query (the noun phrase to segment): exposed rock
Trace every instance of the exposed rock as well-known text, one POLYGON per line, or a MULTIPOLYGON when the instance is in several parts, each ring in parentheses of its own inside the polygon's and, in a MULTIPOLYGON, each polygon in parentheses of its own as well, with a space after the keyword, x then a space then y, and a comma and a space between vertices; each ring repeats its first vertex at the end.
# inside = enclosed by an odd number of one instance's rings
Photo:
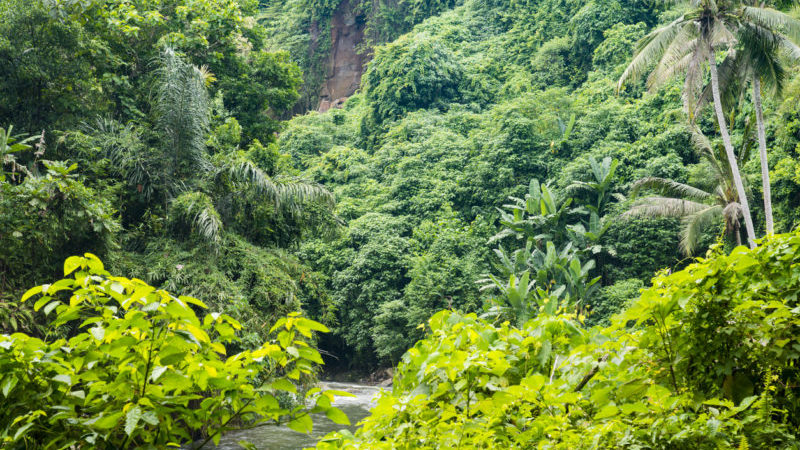
POLYGON ((318 109, 321 113, 333 107, 339 107, 347 97, 351 96, 360 86, 363 69, 366 62, 366 56, 358 53, 357 48, 363 40, 365 23, 364 18, 359 16, 354 12, 349 0, 344 0, 336 9, 331 19, 331 49, 328 61, 326 78, 320 90, 320 101, 318 109))

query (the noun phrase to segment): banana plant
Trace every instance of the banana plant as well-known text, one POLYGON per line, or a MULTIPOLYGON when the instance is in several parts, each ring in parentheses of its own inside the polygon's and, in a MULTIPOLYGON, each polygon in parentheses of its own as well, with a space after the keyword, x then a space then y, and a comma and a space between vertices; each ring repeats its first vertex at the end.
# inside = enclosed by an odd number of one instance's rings
POLYGON ((587 226, 582 223, 571 225, 567 225, 567 234, 570 241, 581 250, 584 255, 595 255, 608 254, 612 256, 616 256, 616 250, 611 246, 605 245, 601 242, 603 237, 611 225, 611 221, 601 219, 595 212, 591 212, 587 226))
POLYGON ((488 275, 483 281, 482 290, 495 290, 498 294, 490 300, 485 317, 500 319, 516 318, 519 326, 539 314, 553 315, 561 308, 575 309, 579 313, 599 286, 600 277, 590 278, 590 274, 595 265, 595 261, 590 259, 582 264, 577 250, 569 243, 559 250, 552 241, 547 241, 544 250, 537 248, 530 252, 530 246, 526 247, 526 252, 518 251, 511 255, 500 252, 502 276, 488 275), (518 268, 522 262, 522 256, 528 257, 523 261, 527 268, 520 272, 518 268))
POLYGON ((547 184, 540 184, 537 179, 532 179, 524 199, 513 197, 509 197, 514 203, 504 205, 504 209, 498 209, 500 216, 500 222, 504 229, 490 240, 490 243, 510 236, 514 236, 519 239, 527 237, 537 242, 548 241, 554 241, 561 242, 565 236, 565 228, 570 218, 580 211, 570 208, 573 198, 563 198, 550 190, 547 184))
POLYGON ((599 161, 589 156, 590 170, 593 180, 589 181, 575 181, 567 187, 567 192, 571 194, 585 192, 594 198, 594 204, 590 204, 584 205, 588 210, 595 213, 599 216, 603 216, 609 203, 614 199, 618 201, 624 201, 625 198, 621 194, 612 192, 614 179, 619 161, 610 157, 606 157, 599 161))
POLYGON ((33 147, 29 144, 36 138, 35 136, 25 137, 12 134, 13 126, 9 125, 7 129, 0 128, 0 161, 3 167, 10 166, 10 172, 0 172, 0 181, 4 181, 7 174, 13 182, 17 180, 17 174, 30 175, 28 168, 18 162, 16 155, 17 153, 29 150, 33 147))

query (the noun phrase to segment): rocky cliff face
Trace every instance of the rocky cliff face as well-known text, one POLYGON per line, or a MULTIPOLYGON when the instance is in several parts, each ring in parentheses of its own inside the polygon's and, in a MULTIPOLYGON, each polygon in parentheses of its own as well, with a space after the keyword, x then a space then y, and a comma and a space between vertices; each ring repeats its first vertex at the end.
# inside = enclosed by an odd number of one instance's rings
POLYGON ((344 0, 337 8, 331 19, 331 50, 328 59, 326 76, 319 93, 320 101, 318 110, 322 112, 339 105, 348 97, 354 93, 359 87, 364 66, 366 62, 366 56, 358 53, 357 48, 363 39, 365 26, 364 17, 358 15, 354 10, 349 0, 344 0))

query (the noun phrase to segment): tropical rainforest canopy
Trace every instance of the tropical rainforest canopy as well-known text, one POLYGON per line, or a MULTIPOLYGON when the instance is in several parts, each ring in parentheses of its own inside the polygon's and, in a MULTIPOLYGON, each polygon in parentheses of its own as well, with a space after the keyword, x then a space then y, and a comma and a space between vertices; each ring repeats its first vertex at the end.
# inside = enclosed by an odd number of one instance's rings
POLYGON ((305 433, 317 412, 345 425, 348 418, 332 405, 337 392, 314 387, 320 376, 366 374, 394 366, 394 383, 355 432, 331 433, 318 448, 798 448, 800 439, 800 215, 800 14, 793 0, 394 0, 0 0, 0 406, 0 439, 4 448, 127 448, 202 447, 232 430, 279 422, 305 433))

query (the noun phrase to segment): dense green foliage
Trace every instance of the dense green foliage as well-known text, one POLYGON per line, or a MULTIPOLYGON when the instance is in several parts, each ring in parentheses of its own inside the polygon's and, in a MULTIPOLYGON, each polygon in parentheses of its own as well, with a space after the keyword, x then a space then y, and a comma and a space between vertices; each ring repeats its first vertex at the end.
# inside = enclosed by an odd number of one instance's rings
POLYGON ((633 305, 605 328, 584 329, 574 315, 543 313, 518 328, 506 323, 494 326, 473 316, 442 311, 428 321, 428 336, 404 354, 391 392, 384 392, 356 435, 345 433, 328 436, 317 448, 436 448, 447 447, 486 448, 798 448, 799 373, 797 364, 800 357, 797 262, 800 254, 800 232, 765 240, 753 251, 739 246, 726 256, 719 247, 680 272, 659 274, 633 305))
MULTIPOLYGON (((189 1, 113 1, 65 2, 5 0, 1 2, 0 55, 11 63, 1 65, 0 91, 7 93, 1 106, 3 176, 0 180, 2 219, 0 237, 5 251, 0 254, 0 311, 12 311, 7 305, 32 283, 43 283, 58 273, 59 263, 72 254, 90 251, 102 256, 113 269, 132 273, 152 284, 201 295, 216 309, 229 313, 245 324, 246 345, 255 345, 266 337, 264 324, 301 308, 301 301, 325 315, 326 295, 316 291, 317 278, 286 250, 307 235, 319 235, 335 228, 332 197, 323 187, 302 180, 273 142, 280 125, 278 117, 299 99, 300 71, 284 52, 268 52, 265 47, 266 32, 254 19, 258 4, 231 0, 189 1)), ((8 331, 33 326, 27 312, 3 323, 8 331)))
MULTIPOLYGON (((707 0, 490 0, 382 1, 330 0, 0 0, 0 315, 0 347, 17 381, 0 377, 0 388, 15 408, 5 419, 3 437, 21 445, 41 438, 57 448, 85 439, 120 448, 217 437, 225 428, 287 416, 287 395, 266 397, 256 388, 272 377, 297 379, 292 363, 273 373, 283 356, 318 362, 317 345, 333 371, 370 371, 400 364, 394 385, 356 436, 333 435, 325 446, 388 447, 494 446, 686 448, 791 447, 797 435, 797 312, 791 266, 800 236, 767 237, 752 253, 737 246, 759 236, 797 229, 800 200, 800 22, 795 1, 707 0), (52 295, 53 302, 18 302, 27 288, 60 277, 62 260, 89 251, 131 280, 112 278, 93 257, 79 261, 98 273, 59 281, 89 303, 66 303, 67 290, 52 295), (109 336, 117 331, 138 355, 149 355, 163 329, 173 342, 187 337, 187 357, 153 378, 143 356, 118 374, 111 369, 125 363, 109 336), (103 398, 101 390, 126 377, 155 385, 180 372, 191 382, 175 398, 143 404, 145 388, 103 398), (218 349, 243 361, 216 389, 235 394, 216 396, 199 364, 220 370, 227 360, 218 349), (355 83, 363 62, 362 86, 343 103, 318 104, 323 91, 355 83), (277 321, 281 332, 303 334, 296 346, 280 340, 274 354, 256 362, 277 321), (235 415, 239 405, 260 401, 260 417, 235 415), (186 323, 205 332, 210 342, 195 342, 182 331, 186 323), (143 303, 124 306, 117 297, 146 292, 143 303), (204 299, 207 309, 167 294, 165 290, 204 299), (31 350, 72 356, 47 360, 32 355, 31 350), (91 367, 82 362, 99 351, 108 353, 91 367), (24 378, 33 369, 55 380, 24 378), (309 331, 326 327, 332 332, 312 337, 309 331)), ((305 369, 297 384, 313 383, 313 372, 305 369)), ((292 425, 305 429, 309 419, 301 414, 292 425)), ((311 394, 323 409, 330 397, 311 394)))
MULTIPOLYGON (((338 199, 337 213, 348 223, 346 232, 333 242, 305 241, 300 250, 327 279, 326 286, 338 313, 333 340, 325 344, 336 353, 359 351, 349 362, 362 366, 395 361, 418 338, 417 325, 442 306, 477 311, 482 301, 477 283, 496 261, 486 243, 495 233, 500 209, 510 196, 523 197, 532 178, 550 185, 553 195, 575 199, 572 207, 583 207, 564 225, 583 227, 581 238, 564 228, 558 233, 571 233, 577 249, 597 248, 589 279, 599 276, 604 287, 633 277, 645 282, 660 268, 676 265, 683 257, 674 244, 678 233, 675 221, 660 219, 618 221, 625 208, 613 194, 627 193, 634 180, 651 176, 687 182, 695 172, 700 178, 706 167, 691 145, 691 132, 683 123, 678 83, 651 95, 639 97, 640 86, 616 96, 615 83, 631 55, 633 45, 663 13, 634 2, 614 3, 607 9, 592 2, 538 2, 512 6, 472 1, 418 24, 411 33, 375 50, 375 59, 369 64, 361 92, 349 99, 342 109, 292 119, 278 140, 280 151, 290 154, 308 177, 329 187, 338 199), (614 173, 603 181, 593 174, 591 158, 599 165, 608 157, 617 161, 614 173), (441 271, 424 261, 452 261, 457 270, 441 271), (417 294, 419 286, 435 286, 435 300, 417 294), (601 194, 580 183, 603 183, 601 194), (603 207, 597 218, 593 222, 590 207, 603 207), (445 222, 448 226, 431 229, 429 224, 445 222)), ((531 235, 535 248, 545 251, 545 243, 531 235)), ((713 230, 699 240, 707 245, 717 233, 713 230)), ((553 239, 559 252, 568 241, 553 239)), ((500 243, 509 253, 517 244, 500 243)), ((713 133, 712 123, 703 124, 709 135, 713 133)))
POLYGON ((282 420, 298 432, 311 429, 310 412, 323 412, 339 423, 348 423, 345 415, 331 406, 334 392, 315 389, 305 392, 305 400, 310 406, 284 407, 279 402, 280 392, 297 394, 295 382, 314 373, 314 365, 322 362, 320 354, 307 343, 313 331, 328 331, 323 325, 293 313, 277 322, 270 331, 277 332, 272 339, 254 349, 228 355, 228 349, 236 346, 241 325, 230 316, 213 312, 199 320, 193 308, 204 309, 205 305, 194 297, 176 297, 136 279, 111 276, 97 257, 89 253, 84 257, 69 257, 64 264, 64 279, 28 290, 21 299, 35 301, 34 309, 52 317, 44 340, 21 333, 0 336, 0 382, 4 406, 0 415, 0 436, 4 448, 60 448, 85 445, 102 448, 166 448, 189 444, 196 449, 211 441, 218 443, 223 432, 282 420), (65 331, 67 338, 54 338, 65 331))

